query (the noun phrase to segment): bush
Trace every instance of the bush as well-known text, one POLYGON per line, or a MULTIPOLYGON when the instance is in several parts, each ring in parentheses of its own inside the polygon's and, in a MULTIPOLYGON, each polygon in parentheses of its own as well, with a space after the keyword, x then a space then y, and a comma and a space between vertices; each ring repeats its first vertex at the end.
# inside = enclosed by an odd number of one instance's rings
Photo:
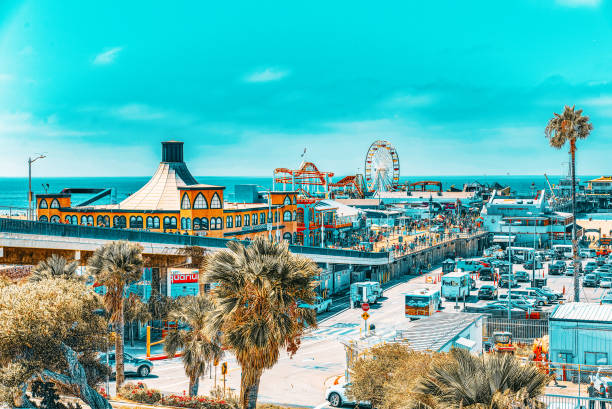
POLYGON ((186 395, 173 395, 164 396, 161 403, 164 405, 169 406, 179 407, 193 409, 233 409, 233 406, 224 400, 218 400, 200 396, 191 397, 186 395))
POLYGON ((124 384, 119 390, 118 395, 123 398, 129 400, 141 403, 153 404, 158 403, 162 400, 162 396, 160 391, 153 389, 149 389, 143 382, 138 382, 137 384, 129 383, 124 384))

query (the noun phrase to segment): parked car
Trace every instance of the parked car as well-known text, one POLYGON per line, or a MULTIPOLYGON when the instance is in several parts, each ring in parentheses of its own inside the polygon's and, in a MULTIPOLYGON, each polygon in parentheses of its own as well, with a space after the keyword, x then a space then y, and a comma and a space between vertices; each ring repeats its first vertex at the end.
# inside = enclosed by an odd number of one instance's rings
POLYGON ((607 293, 602 296, 601 300, 600 300, 602 304, 612 304, 612 290, 609 290, 607 293))
POLYGON ((529 287, 525 289, 535 291, 535 293, 539 295, 547 298, 549 304, 557 300, 561 295, 561 293, 551 292, 542 288, 533 287, 529 287))
MULTIPOLYGON (((506 300, 493 301, 487 304, 486 303, 486 307, 492 310, 497 309, 503 310, 507 310, 508 306, 508 302, 506 297, 506 300)), ((516 300, 510 300, 510 307, 512 310, 516 309, 524 311, 529 311, 535 309, 531 303, 523 304, 525 303, 517 303, 516 300)))
POLYGON ((597 264, 595 262, 591 261, 590 261, 588 262, 587 262, 584 269, 585 271, 585 273, 590 273, 594 271, 597 268, 597 264))
POLYGON ((597 287, 599 283, 599 280, 596 274, 587 274, 584 278, 583 282, 583 286, 586 287, 597 287))
MULTIPOLYGON (((511 293, 510 296, 510 300, 511 304, 520 305, 529 308, 534 309, 536 308, 536 304, 535 300, 529 299, 523 295, 511 293)), ((508 298, 508 294, 502 294, 498 296, 499 302, 507 302, 508 298)))
POLYGON ((547 287, 542 287, 541 290, 544 291, 549 294, 555 295, 557 300, 563 297, 563 295, 561 292, 551 289, 553 288, 547 287))
POLYGON ((520 289, 518 290, 514 290, 512 293, 513 297, 516 293, 516 295, 521 295, 530 300, 534 300, 536 305, 539 306, 544 306, 549 303, 549 299, 546 297, 537 293, 536 291, 532 290, 524 290, 520 289))
POLYGON ((478 298, 479 300, 484 299, 496 300, 498 296, 498 290, 492 285, 482 285, 478 292, 478 298))
POLYGON ((530 281, 530 277, 528 273, 525 271, 518 271, 514 273, 515 279, 516 277, 517 282, 528 282, 530 281))
POLYGON ((492 281, 493 279, 493 271, 490 269, 492 268, 483 268, 479 270, 479 279, 482 281, 492 281))
MULTIPOLYGON (((523 268, 524 268, 527 270, 533 270, 534 267, 533 266, 534 262, 532 261, 527 261, 527 262, 523 264, 523 268)), ((542 268, 542 264, 541 261, 537 260, 535 262, 535 269, 540 269, 542 268)))
POLYGON ((565 272, 566 266, 565 262, 562 261, 562 260, 558 260, 553 262, 553 263, 549 265, 549 274, 554 275, 561 275, 565 272))
POLYGON ((315 310, 317 314, 329 311, 332 304, 332 299, 330 298, 323 299, 321 296, 317 296, 313 304, 302 303, 297 304, 299 308, 311 309, 315 310))
MULTIPOLYGON (((147 377, 152 371, 153 367, 153 363, 146 359, 137 358, 127 353, 124 353, 124 372, 127 373, 136 374, 140 377, 147 377)), ((115 373, 115 353, 113 352, 108 354, 108 362, 111 369, 113 376, 115 373)), ((100 362, 106 363, 106 355, 102 354, 100 358, 100 362)))
POLYGON ((612 278, 608 277, 604 277, 600 280, 599 285, 602 288, 612 288, 612 278))
POLYGON ((570 267, 566 268, 566 269, 564 273, 567 276, 573 276, 574 274, 574 269, 573 267, 570 267))
MULTIPOLYGON (((329 402, 332 407, 339 407, 345 405, 355 406, 355 402, 348 398, 346 392, 347 386, 351 385, 349 383, 342 384, 332 385, 328 387, 325 393, 325 399, 329 402)), ((361 402, 358 404, 369 406, 369 402, 361 402)))
POLYGON ((517 282, 516 277, 512 276, 511 278, 509 274, 502 274, 499 279, 498 283, 498 287, 504 287, 504 288, 509 286, 512 288, 517 286, 517 282))
POLYGON ((597 266, 601 266, 605 264, 606 260, 605 257, 599 256, 598 258, 597 256, 596 262, 597 266))

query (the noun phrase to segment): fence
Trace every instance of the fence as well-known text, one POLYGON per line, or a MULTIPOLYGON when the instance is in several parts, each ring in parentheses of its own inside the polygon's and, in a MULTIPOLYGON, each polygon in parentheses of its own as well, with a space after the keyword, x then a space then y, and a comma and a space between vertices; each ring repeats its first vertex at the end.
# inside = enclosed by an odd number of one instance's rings
POLYGON ((517 343, 530 344, 536 339, 548 334, 548 319, 514 319, 486 317, 483 324, 483 340, 488 340, 494 332, 503 331, 507 331, 512 334, 513 342, 517 343))
POLYGON ((563 409, 598 409, 608 407, 612 404, 612 399, 602 398, 591 398, 576 396, 554 395, 548 394, 540 397, 540 400, 545 404, 546 408, 563 409))
POLYGON ((612 378, 612 366, 608 365, 593 365, 577 364, 557 362, 539 364, 550 370, 549 371, 554 374, 557 380, 583 384, 587 384, 592 381, 597 384, 602 378, 612 378))

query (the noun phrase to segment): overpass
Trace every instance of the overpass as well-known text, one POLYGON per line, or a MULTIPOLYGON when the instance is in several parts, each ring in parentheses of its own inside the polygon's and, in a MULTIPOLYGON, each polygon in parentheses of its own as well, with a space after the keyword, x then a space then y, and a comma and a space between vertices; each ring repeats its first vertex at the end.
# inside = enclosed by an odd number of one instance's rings
MULTIPOLYGON (((216 251, 226 248, 229 239, 152 232, 141 230, 117 229, 85 226, 0 218, 0 264, 26 264, 33 265, 55 253, 70 259, 78 260, 84 266, 88 258, 95 249, 108 242, 122 240, 139 243, 143 247, 148 266, 165 267, 173 267, 187 263, 182 249, 196 245, 211 251, 216 251)), ((372 266, 383 266, 392 262, 394 258, 387 252, 370 252, 291 245, 290 250, 294 253, 303 255, 318 263, 372 266)))

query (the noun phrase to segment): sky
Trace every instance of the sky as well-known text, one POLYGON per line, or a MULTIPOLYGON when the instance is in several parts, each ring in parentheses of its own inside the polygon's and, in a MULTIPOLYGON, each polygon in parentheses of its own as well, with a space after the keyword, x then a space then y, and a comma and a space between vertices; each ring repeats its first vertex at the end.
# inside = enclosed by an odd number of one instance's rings
POLYGON ((340 176, 363 171, 366 150, 375 139, 389 140, 398 151, 402 175, 443 175, 560 174, 568 151, 550 149, 543 130, 551 115, 574 103, 589 115, 595 128, 588 140, 578 142, 577 174, 611 174, 612 123, 612 0, 414 1, 244 1, 225 2, 109 1, 102 2, 1 0, 0 5, 0 176, 26 176, 28 156, 44 153, 47 157, 33 165, 35 174, 50 176, 150 176, 160 160, 160 141, 171 139, 185 141, 185 158, 194 175, 270 176, 276 167, 298 167, 305 147, 307 160, 340 176))

